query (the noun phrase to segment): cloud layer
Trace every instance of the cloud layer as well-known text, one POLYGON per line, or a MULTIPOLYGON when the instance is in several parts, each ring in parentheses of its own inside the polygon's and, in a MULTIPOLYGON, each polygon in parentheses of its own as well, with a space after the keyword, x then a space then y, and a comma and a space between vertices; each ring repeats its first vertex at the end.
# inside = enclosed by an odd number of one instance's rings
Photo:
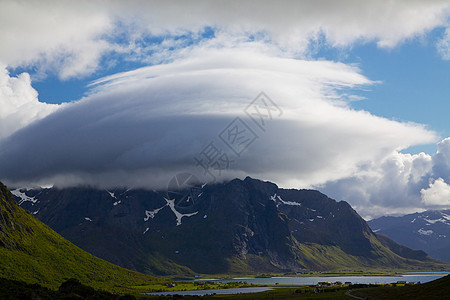
MULTIPOLYGON (((437 137, 421 125, 397 122, 374 116, 366 112, 352 110, 339 97, 339 90, 373 84, 354 67, 326 61, 308 61, 273 57, 251 51, 234 49, 208 50, 197 49, 186 58, 168 64, 148 67, 98 80, 92 95, 75 103, 68 104, 46 118, 20 131, 0 143, 0 176, 15 184, 26 182, 45 184, 55 182, 62 184, 129 185, 161 188, 177 172, 188 171, 202 173, 194 163, 194 159, 211 140, 221 144, 218 136, 235 117, 241 117, 259 137, 241 157, 234 157, 235 162, 221 179, 245 174, 275 181, 287 186, 309 186, 351 175, 362 164, 383 159, 396 150, 420 143, 430 143, 437 137), (263 90, 284 112, 282 117, 267 120, 267 131, 262 131, 245 115, 244 108, 263 90), (18 164, 26 167, 17 169, 18 164)), ((233 158, 233 153, 222 144, 223 151, 233 158)))
MULTIPOLYGON (((407 39, 415 38, 437 27, 449 27, 450 4, 446 1, 359 1, 355 0, 337 1, 218 1, 211 2, 203 1, 109 1, 107 5, 102 1, 53 1, 23 2, 3 0, 0 18, 0 62, 10 67, 30 66, 36 68, 39 74, 54 72, 64 79, 91 74, 98 69, 105 54, 125 55, 127 59, 167 60, 173 50, 185 46, 193 39, 199 41, 210 39, 202 36, 206 27, 213 28, 216 42, 231 46, 235 46, 244 40, 261 40, 276 46, 290 55, 305 56, 321 38, 330 46, 347 47, 358 41, 375 41, 380 47, 391 48, 407 39), (183 41, 184 36, 190 36, 189 41, 183 41), (163 41, 155 45, 157 39, 163 41)), ((444 57, 448 57, 448 38, 444 38, 438 47, 444 57)), ((105 65, 112 65, 115 61, 108 61, 105 65)))

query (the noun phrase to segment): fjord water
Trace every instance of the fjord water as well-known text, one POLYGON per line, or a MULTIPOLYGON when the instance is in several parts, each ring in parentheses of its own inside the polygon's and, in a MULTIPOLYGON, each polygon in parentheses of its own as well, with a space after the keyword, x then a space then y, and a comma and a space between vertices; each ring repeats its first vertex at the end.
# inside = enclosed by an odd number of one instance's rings
MULTIPOLYGON (((320 282, 334 282, 339 281, 344 283, 349 281, 353 284, 383 284, 394 283, 398 281, 417 282, 424 283, 435 280, 450 274, 450 272, 436 272, 437 273, 403 275, 401 276, 349 276, 327 277, 282 277, 260 278, 244 278, 222 279, 200 279, 194 281, 211 281, 224 283, 233 282, 245 282, 253 284, 269 285, 273 285, 277 284, 282 285, 314 285, 320 282)), ((273 289, 269 287, 252 287, 248 288, 237 288, 227 289, 205 290, 179 291, 148 293, 146 295, 155 295, 168 296, 177 294, 182 295, 200 296, 212 294, 214 293, 219 295, 263 292, 273 289)))
MULTIPOLYGON (((325 277, 282 277, 260 278, 244 278, 222 279, 224 280, 215 279, 212 281, 219 281, 223 283, 234 282, 246 282, 250 284, 272 285, 276 284, 285 285, 314 285, 320 282, 335 282, 339 281, 343 283, 350 282, 353 284, 383 284, 394 283, 398 281, 417 282, 424 283, 435 280, 450 274, 449 272, 435 272, 437 273, 421 274, 416 274, 397 276, 347 276, 325 277)), ((204 279, 198 281, 208 281, 204 279)))

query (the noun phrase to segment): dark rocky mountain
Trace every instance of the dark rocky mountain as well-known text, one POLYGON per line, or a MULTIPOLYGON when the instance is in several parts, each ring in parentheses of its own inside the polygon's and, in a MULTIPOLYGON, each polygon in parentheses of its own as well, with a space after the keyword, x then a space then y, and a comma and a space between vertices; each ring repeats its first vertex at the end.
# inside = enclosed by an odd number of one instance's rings
POLYGON ((427 211, 420 213, 409 214, 401 217, 382 217, 368 222, 373 231, 387 236, 397 242, 413 249, 423 250, 432 257, 443 261, 450 262, 450 210, 444 210, 440 211, 427 211))
POLYGON ((236 179, 223 184, 192 186, 188 189, 163 192, 140 190, 98 190, 87 188, 24 190, 14 190, 18 202, 37 217, 75 244, 99 257, 125 267, 152 274, 168 274, 207 273, 211 274, 313 270, 380 268, 417 269, 444 268, 448 267, 430 259, 425 253, 408 249, 385 238, 379 239, 371 230, 365 221, 344 201, 338 202, 317 191, 307 190, 280 189, 273 183, 247 178, 243 180, 236 179))
MULTIPOLYGON (((0 278, 22 281, 28 283, 38 283, 46 287, 55 288, 68 278, 77 278, 82 282, 106 290, 114 290, 121 289, 128 290, 130 286, 157 284, 165 281, 149 276, 121 268, 98 258, 84 251, 65 239, 17 205, 11 192, 0 181, 0 278)), ((19 299, 12 294, 7 298, 0 299, 19 299)), ((39 297, 30 297, 21 299, 39 299, 39 297)))

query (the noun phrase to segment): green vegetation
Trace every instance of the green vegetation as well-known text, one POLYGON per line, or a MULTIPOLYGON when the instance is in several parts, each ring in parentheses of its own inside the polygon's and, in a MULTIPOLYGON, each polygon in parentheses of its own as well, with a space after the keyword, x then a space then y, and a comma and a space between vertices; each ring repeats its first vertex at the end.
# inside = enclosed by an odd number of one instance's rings
POLYGON ((160 279, 128 270, 117 266, 95 257, 77 247, 56 233, 17 205, 11 194, 4 185, 0 182, 0 275, 4 278, 22 281, 32 284, 37 283, 45 287, 55 289, 64 281, 70 278, 77 278, 84 284, 111 292, 118 292, 123 293, 128 291, 130 286, 157 284, 165 283, 166 279, 160 279))
POLYGON ((418 284, 410 286, 391 286, 387 285, 383 287, 363 289, 353 291, 351 294, 362 298, 367 297, 370 299, 425 299, 429 300, 436 299, 449 299, 450 295, 450 275, 424 284, 418 284))
POLYGON ((155 284, 143 286, 133 286, 130 290, 134 288, 138 291, 147 290, 145 291, 149 293, 156 292, 164 292, 181 291, 204 290, 242 288, 260 286, 266 286, 264 285, 258 285, 250 284, 243 282, 230 282, 225 284, 205 281, 206 282, 199 281, 197 282, 175 282, 167 284, 155 284))
MULTIPOLYGON (((381 286, 373 285, 363 285, 365 284, 336 287, 329 287, 321 288, 317 290, 308 286, 278 286, 272 290, 264 292, 247 294, 223 295, 215 295, 203 296, 202 299, 352 299, 345 293, 350 293, 355 296, 363 298, 368 297, 368 299, 437 299, 448 299, 450 294, 450 275, 443 278, 423 284, 407 285, 385 285, 381 286)), ((197 299, 199 296, 179 296, 179 298, 188 299, 197 299)), ((150 299, 167 299, 167 297, 155 296, 151 296, 150 299)))
MULTIPOLYGON (((373 249, 368 257, 352 255, 345 252, 338 246, 327 245, 323 245, 315 243, 302 243, 296 242, 294 247, 291 248, 295 254, 299 263, 307 268, 315 271, 310 271, 305 274, 301 274, 281 272, 261 272, 271 274, 271 277, 282 276, 385 276, 403 274, 407 272, 422 271, 445 271, 449 269, 450 264, 430 259, 423 261, 402 257, 392 251, 383 245, 373 236, 368 236, 373 249)), ((226 278, 235 277, 255 277, 255 274, 247 271, 256 265, 260 268, 270 265, 266 258, 248 254, 246 260, 235 257, 228 259, 229 269, 232 270, 233 275, 227 274, 216 274, 213 276, 226 278)))
POLYGON ((0 299, 77 299, 88 299, 107 300, 111 299, 118 300, 132 300, 137 298, 131 295, 125 295, 121 296, 104 291, 96 290, 92 287, 81 284, 77 279, 70 279, 63 283, 61 285, 58 290, 53 290, 42 286, 38 284, 28 284, 24 282, 0 278, 0 299))
POLYGON ((243 297, 242 295, 222 295, 211 298, 213 299, 215 298, 226 299, 290 299, 352 299, 345 295, 345 292, 348 291, 348 288, 324 288, 322 292, 316 293, 313 288, 311 288, 304 286, 299 286, 297 287, 284 287, 276 288, 270 291, 259 293, 247 294, 243 297))
POLYGON ((166 276, 171 275, 175 277, 183 277, 189 279, 193 279, 196 274, 188 267, 177 264, 171 260, 161 255, 157 252, 155 252, 146 256, 146 258, 142 260, 145 261, 145 268, 139 271, 147 274, 151 274, 157 276, 166 276))
MULTIPOLYGON (((381 286, 371 285, 357 285, 326 287, 317 289, 313 287, 303 285, 299 286, 274 286, 273 290, 257 293, 226 295, 208 295, 200 297, 203 299, 351 299, 346 293, 350 293, 355 296, 363 298, 378 299, 447 299, 450 292, 450 274, 449 276, 424 284, 417 284, 409 286, 399 285, 385 285, 381 286)), ((8 280, 0 278, 0 299, 71 299, 104 299, 131 300, 137 298, 132 295, 119 295, 96 289, 82 284, 77 279, 70 279, 63 283, 56 291, 36 284, 28 284, 20 281, 8 280)), ((239 283, 231 283, 222 285, 216 284, 211 284, 199 285, 192 283, 178 283, 173 287, 150 285, 144 288, 154 291, 155 287, 161 288, 157 291, 186 290, 194 290, 226 288, 237 288, 250 286, 239 283)), ((143 295, 135 293, 141 299, 198 299, 200 296, 155 296, 143 295)), ((140 289, 145 286, 133 287, 140 289)))
MULTIPOLYGON (((319 292, 315 292, 315 289, 307 286, 284 286, 282 287, 277 287, 272 290, 264 292, 243 294, 223 295, 212 295, 202 296, 201 299, 352 299, 344 294, 351 288, 349 287, 340 287, 324 288, 319 292)), ((173 296, 173 298, 192 299, 199 299, 199 296, 173 296)), ((147 296, 151 299, 170 299, 168 296, 147 296)))
POLYGON ((297 247, 293 248, 293 251, 296 255, 298 259, 303 265, 312 269, 331 271, 341 273, 349 270, 358 271, 362 273, 373 272, 381 272, 383 273, 396 271, 398 272, 427 270, 444 271, 449 268, 449 264, 430 259, 423 261, 402 257, 395 253, 389 248, 385 247, 375 236, 367 236, 372 246, 371 254, 365 257, 352 255, 345 252, 338 246, 323 245, 312 243, 297 243, 297 247))
MULTIPOLYGON (((82 284, 77 279, 70 279, 65 282, 56 290, 49 289, 38 284, 28 284, 20 281, 10 280, 0 278, 0 299, 40 299, 44 300, 51 299, 96 299, 100 300, 105 299, 132 300, 137 298, 132 295, 119 295, 96 289, 82 284)), ((260 293, 228 295, 209 295, 200 297, 203 299, 292 299, 347 299, 344 293, 350 289, 350 287, 322 288, 318 294, 314 289, 306 286, 282 286, 270 291, 260 293)), ((135 295, 142 299, 171 299, 175 298, 192 299, 198 299, 198 296, 161 296, 135 295)), ((232 283, 224 285, 217 285, 215 288, 231 288, 246 287, 238 283, 232 283)), ((186 283, 186 288, 193 287, 192 283, 186 283)), ((208 285, 203 289, 211 289, 215 287, 208 285)))

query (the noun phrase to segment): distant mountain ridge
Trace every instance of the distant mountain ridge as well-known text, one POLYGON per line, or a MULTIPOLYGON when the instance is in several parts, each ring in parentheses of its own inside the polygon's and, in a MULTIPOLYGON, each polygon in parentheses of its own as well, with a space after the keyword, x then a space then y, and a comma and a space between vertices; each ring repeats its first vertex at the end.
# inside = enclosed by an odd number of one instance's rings
POLYGON ((80 249, 65 239, 17 205, 12 195, 5 185, 0 182, 0 277, 22 281, 29 283, 38 283, 47 287, 54 288, 58 287, 61 283, 69 278, 76 278, 82 282, 100 288, 111 291, 118 287, 127 288, 133 285, 148 284, 152 281, 157 282, 161 280, 118 267, 96 257, 80 249))
POLYGON ((420 213, 409 214, 401 217, 383 217, 372 220, 368 222, 373 231, 387 236, 395 241, 413 249, 422 250, 426 252, 432 257, 443 261, 450 262, 450 210, 444 210, 440 211, 427 211, 420 213))
POLYGON ((344 201, 338 202, 317 191, 307 190, 281 189, 274 184, 247 177, 244 181, 237 179, 222 184, 208 185, 185 191, 171 193, 142 190, 99 190, 88 188, 25 190, 14 190, 17 201, 41 220, 77 245, 95 255, 122 266, 151 274, 165 275, 197 273, 212 274, 300 271, 305 270, 323 270, 377 268, 420 269, 449 268, 427 257, 425 253, 408 249, 385 238, 380 238, 373 233, 365 221, 344 201))

